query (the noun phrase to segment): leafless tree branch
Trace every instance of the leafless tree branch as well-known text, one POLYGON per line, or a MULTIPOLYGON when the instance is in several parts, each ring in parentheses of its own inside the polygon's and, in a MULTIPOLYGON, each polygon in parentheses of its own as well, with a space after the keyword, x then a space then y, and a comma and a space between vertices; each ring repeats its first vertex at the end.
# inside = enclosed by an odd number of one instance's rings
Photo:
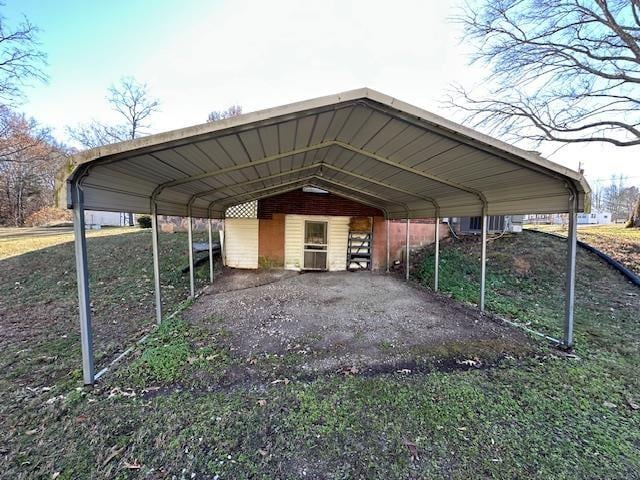
POLYGON ((454 20, 464 25, 466 39, 478 45, 472 60, 489 68, 490 74, 484 85, 491 85, 488 95, 479 96, 459 87, 454 87, 446 104, 467 112, 467 119, 476 126, 515 141, 540 142, 544 140, 569 143, 588 142, 605 142, 619 146, 635 146, 640 144, 640 2, 624 0, 479 0, 467 6, 454 20))
MULTIPOLYGON (((40 48, 38 37, 39 30, 25 17, 19 24, 13 27, 8 24, 6 18, 0 15, 0 103, 7 105, 12 105, 19 102, 23 96, 22 89, 32 81, 46 81, 47 77, 43 69, 46 64, 46 56, 40 48)), ((4 5, 0 2, 0 7, 4 5)))

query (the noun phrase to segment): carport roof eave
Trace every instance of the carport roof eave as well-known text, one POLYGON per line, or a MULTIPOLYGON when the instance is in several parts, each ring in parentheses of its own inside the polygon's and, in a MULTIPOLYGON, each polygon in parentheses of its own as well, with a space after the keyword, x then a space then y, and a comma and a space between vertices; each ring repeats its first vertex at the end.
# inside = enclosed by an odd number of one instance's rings
POLYGON ((64 186, 94 164, 98 164, 103 160, 123 160, 154 150, 169 148, 198 141, 217 134, 236 133, 246 129, 256 128, 271 120, 281 122, 302 116, 338 108, 343 105, 359 101, 366 101, 368 106, 373 102, 383 107, 388 113, 410 123, 417 123, 426 130, 432 130, 478 149, 491 151, 494 155, 507 159, 520 159, 551 176, 563 178, 582 198, 591 191, 582 174, 550 161, 535 153, 518 148, 391 97, 367 88, 363 88, 338 94, 290 104, 250 113, 231 118, 180 129, 96 148, 82 152, 72 157, 71 164, 58 173, 58 204, 63 204, 60 194, 64 186))

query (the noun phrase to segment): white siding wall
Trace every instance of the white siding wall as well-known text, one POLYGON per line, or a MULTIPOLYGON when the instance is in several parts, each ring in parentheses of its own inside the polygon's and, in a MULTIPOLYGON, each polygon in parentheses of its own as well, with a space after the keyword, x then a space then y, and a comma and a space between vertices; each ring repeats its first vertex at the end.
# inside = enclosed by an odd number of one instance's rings
POLYGON ((284 247, 285 253, 285 269, 292 270, 300 270, 302 266, 303 238, 304 236, 304 217, 296 215, 285 215, 285 243, 284 247))
POLYGON ((328 235, 329 247, 329 271, 339 271, 346 270, 346 261, 349 227, 350 217, 329 217, 328 235))
POLYGON ((305 220, 316 221, 324 221, 328 222, 328 270, 333 271, 346 270, 346 258, 350 217, 334 216, 331 217, 317 216, 285 215, 285 269, 294 270, 300 270, 303 265, 303 256, 304 224, 305 220))
POLYGON ((239 268, 255 269, 258 268, 258 246, 259 224, 258 219, 246 218, 233 218, 225 220, 225 254, 226 260, 225 264, 230 267, 239 268))

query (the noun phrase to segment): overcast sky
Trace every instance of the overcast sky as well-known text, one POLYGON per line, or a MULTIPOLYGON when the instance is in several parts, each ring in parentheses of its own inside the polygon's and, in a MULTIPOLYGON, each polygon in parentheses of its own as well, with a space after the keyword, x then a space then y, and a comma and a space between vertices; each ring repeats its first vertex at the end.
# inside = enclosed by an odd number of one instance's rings
MULTIPOLYGON (((126 74, 148 83, 153 94, 161 100, 161 111, 152 118, 154 133, 204 122, 209 112, 239 103, 246 112, 366 86, 450 118, 461 120, 441 105, 442 98, 453 81, 472 86, 482 79, 482 71, 468 65, 469 46, 461 43, 458 27, 449 20, 457 7, 458 1, 296 1, 170 1, 112 0, 108 2, 76 1, 8 0, 4 11, 11 20, 23 14, 42 30, 40 38, 48 57, 50 82, 27 89, 28 101, 22 109, 53 130, 60 139, 67 140, 64 127, 93 119, 114 121, 105 98, 107 87, 126 74)), ((550 144, 541 151, 557 162, 576 169, 580 160, 591 183, 621 173, 630 177, 630 183, 640 184, 640 149, 608 147, 604 145, 568 146, 551 155, 559 146, 550 144)))

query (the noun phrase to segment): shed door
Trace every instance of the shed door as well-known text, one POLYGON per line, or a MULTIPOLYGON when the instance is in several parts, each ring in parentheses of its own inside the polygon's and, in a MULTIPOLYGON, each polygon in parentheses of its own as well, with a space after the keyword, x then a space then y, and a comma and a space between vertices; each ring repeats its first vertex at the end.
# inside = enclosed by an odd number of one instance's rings
POLYGON ((304 269, 309 270, 327 270, 328 243, 328 238, 327 234, 328 226, 328 222, 324 221, 305 221, 304 254, 303 261, 304 269))
POLYGON ((251 218, 232 218, 225 220, 225 251, 226 265, 230 267, 239 268, 255 269, 258 268, 258 249, 259 227, 259 220, 251 218))

